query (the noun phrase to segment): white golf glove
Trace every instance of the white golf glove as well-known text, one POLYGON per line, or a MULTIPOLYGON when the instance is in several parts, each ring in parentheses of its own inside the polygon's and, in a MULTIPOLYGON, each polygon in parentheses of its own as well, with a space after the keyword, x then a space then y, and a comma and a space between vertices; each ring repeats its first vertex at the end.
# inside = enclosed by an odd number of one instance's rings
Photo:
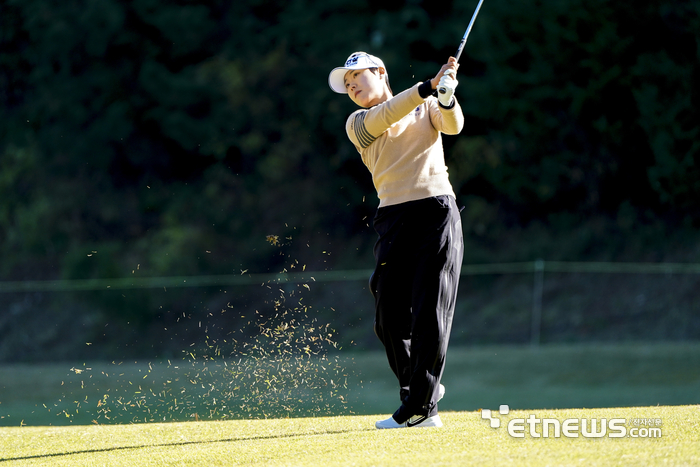
POLYGON ((445 107, 450 107, 453 99, 454 93, 458 83, 454 76, 456 72, 450 69, 451 70, 447 70, 440 80, 437 88, 438 90, 438 99, 441 104, 445 107))

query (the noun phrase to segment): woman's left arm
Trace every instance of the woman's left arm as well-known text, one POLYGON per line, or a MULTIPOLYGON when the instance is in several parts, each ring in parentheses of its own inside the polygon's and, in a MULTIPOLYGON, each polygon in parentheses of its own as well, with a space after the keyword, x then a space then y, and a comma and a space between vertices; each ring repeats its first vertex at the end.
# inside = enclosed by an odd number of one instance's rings
POLYGON ((453 135, 459 134, 463 128, 464 124, 464 117, 461 108, 455 97, 453 98, 451 107, 447 108, 441 105, 436 98, 434 98, 429 100, 430 117, 433 127, 444 134, 453 135))

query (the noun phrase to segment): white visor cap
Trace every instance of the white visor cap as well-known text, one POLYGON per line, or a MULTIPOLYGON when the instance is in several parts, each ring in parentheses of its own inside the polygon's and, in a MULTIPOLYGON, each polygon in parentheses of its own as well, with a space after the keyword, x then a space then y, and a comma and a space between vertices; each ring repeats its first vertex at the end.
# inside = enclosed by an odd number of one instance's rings
POLYGON ((387 70, 382 60, 365 52, 355 52, 349 56, 344 65, 344 66, 335 68, 330 72, 328 80, 331 89, 337 93, 343 94, 347 94, 347 90, 345 86, 344 77, 348 70, 358 70, 381 67, 387 70))

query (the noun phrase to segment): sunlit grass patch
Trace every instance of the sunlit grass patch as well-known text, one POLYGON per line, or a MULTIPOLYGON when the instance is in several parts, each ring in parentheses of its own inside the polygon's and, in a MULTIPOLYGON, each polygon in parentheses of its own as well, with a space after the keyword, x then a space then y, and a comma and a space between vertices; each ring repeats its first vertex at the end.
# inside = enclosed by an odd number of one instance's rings
POLYGON ((214 422, 156 423, 131 425, 1 428, 2 452, 0 463, 9 462, 13 465, 130 465, 368 465, 523 465, 527 466, 594 465, 697 465, 700 461, 700 406, 681 406, 521 411, 516 410, 503 417, 504 426, 495 429, 477 412, 446 412, 441 415, 446 426, 441 429, 375 430, 372 425, 378 416, 317 417, 214 422), (529 435, 520 440, 510 437, 504 423, 515 417, 527 418, 531 414, 543 418, 623 418, 630 422, 639 418, 663 420, 663 435, 659 438, 534 438, 529 435))

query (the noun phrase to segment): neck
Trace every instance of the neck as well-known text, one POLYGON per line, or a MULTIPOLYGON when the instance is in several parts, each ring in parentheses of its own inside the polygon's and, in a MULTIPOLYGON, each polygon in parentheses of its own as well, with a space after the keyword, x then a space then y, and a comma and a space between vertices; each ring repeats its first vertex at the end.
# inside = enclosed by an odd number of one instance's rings
POLYGON ((384 85, 384 88, 382 93, 381 96, 374 101, 371 106, 374 106, 382 103, 385 102, 393 97, 393 95, 386 85, 384 85))

